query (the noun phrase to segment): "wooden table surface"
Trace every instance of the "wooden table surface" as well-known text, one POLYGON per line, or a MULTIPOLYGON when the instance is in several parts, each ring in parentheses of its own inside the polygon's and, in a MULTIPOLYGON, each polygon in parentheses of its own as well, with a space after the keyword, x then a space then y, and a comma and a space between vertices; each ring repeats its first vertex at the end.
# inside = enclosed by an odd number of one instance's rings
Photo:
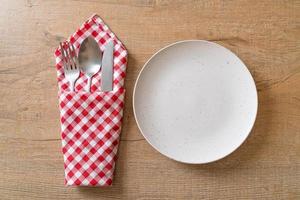
POLYGON ((125 1, 107 0, 103 1, 91 0, 80 1, 76 0, 0 0, 0 163, 0 199, 73 199, 195 199, 300 199, 300 1, 258 0, 249 1, 197 0, 131 0, 125 1), (259 97, 259 108, 256 123, 249 138, 237 151, 220 161, 204 165, 186 165, 168 159, 153 149, 144 139, 138 129, 133 116, 132 103, 133 85, 141 68, 147 59, 155 52, 166 45, 176 41, 187 39, 202 39, 216 42, 232 50, 245 62, 255 79, 259 97), (129 51, 129 61, 127 70, 126 85, 127 90, 125 112, 114 186, 107 188, 80 188, 64 186, 63 158, 60 149, 61 145, 56 76, 53 53, 59 42, 65 39, 93 13, 98 13, 123 42, 129 51))

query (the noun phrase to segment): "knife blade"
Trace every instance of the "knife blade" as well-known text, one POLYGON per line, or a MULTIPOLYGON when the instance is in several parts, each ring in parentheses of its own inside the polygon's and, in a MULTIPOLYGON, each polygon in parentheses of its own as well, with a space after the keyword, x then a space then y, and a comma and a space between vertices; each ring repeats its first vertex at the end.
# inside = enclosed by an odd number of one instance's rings
POLYGON ((102 63, 101 78, 101 91, 112 91, 113 89, 113 59, 114 45, 113 40, 111 40, 106 44, 105 49, 103 55, 102 63))

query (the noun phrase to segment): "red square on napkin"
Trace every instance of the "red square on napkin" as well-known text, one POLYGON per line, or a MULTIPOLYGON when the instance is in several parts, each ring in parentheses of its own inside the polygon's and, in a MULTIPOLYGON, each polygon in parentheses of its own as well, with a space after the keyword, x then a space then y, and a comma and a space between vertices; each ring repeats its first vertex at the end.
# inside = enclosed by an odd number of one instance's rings
POLYGON ((124 46, 110 30, 98 15, 94 15, 89 19, 70 37, 68 41, 73 44, 77 53, 82 42, 87 37, 93 37, 98 43, 102 52, 107 42, 112 39, 114 42, 114 58, 113 91, 105 92, 101 92, 100 84, 101 78, 101 71, 92 78, 91 92, 85 92, 83 88, 87 83, 87 79, 82 73, 75 85, 75 92, 69 90, 69 83, 65 78, 61 58, 61 52, 59 48, 55 51, 56 64, 59 92, 58 91, 61 125, 62 153, 63 151, 65 174, 65 185, 92 186, 108 186, 112 184, 113 176, 121 129, 121 124, 123 113, 125 89, 123 88, 126 70, 127 58, 127 52, 124 46))

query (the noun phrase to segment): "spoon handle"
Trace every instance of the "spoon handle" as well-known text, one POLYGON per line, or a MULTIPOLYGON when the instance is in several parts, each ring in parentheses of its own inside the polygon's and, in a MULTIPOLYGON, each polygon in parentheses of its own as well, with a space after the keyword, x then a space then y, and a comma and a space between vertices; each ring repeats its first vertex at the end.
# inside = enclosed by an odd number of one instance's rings
POLYGON ((87 85, 85 87, 85 91, 90 92, 91 88, 91 77, 88 77, 87 81, 87 85))

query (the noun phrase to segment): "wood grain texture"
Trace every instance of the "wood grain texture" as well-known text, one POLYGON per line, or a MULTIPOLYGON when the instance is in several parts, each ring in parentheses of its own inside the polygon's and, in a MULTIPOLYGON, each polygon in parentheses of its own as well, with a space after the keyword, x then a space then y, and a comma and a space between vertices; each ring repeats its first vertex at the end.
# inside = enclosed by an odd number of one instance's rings
POLYGON ((0 0, 0 199, 71 199, 75 200, 84 199, 253 199, 300 199, 300 0, 255 0, 251 1, 193 0, 131 0, 125 1, 107 0, 103 1, 91 0, 80 1, 76 0, 0 0), (166 45, 176 41, 187 39, 202 39, 216 42, 232 50, 245 62, 255 79, 259 96, 259 109, 255 126, 249 138, 237 151, 220 161, 205 165, 186 165, 171 160, 156 152, 143 138, 138 129, 133 116, 132 105, 132 94, 133 86, 139 71, 148 58, 155 52, 166 45), (130 53, 126 81, 127 91, 124 122, 113 188, 88 188, 64 187, 63 182, 63 163, 61 151, 56 75, 54 68, 53 52, 59 42, 67 37, 93 13, 98 13, 124 43, 130 53))

